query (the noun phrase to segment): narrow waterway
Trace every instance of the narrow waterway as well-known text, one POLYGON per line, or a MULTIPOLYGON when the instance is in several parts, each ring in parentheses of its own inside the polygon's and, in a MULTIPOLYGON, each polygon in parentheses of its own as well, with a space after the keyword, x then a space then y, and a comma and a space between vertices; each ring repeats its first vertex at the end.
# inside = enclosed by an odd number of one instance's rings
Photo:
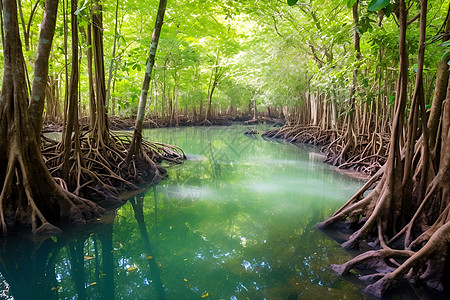
MULTIPOLYGON (((61 236, 47 238, 37 237, 16 237, 3 240, 0 258, 0 299, 147 299, 372 299, 362 292, 363 285, 357 281, 355 276, 342 279, 333 274, 327 266, 331 263, 343 263, 351 257, 343 251, 337 242, 315 228, 315 224, 329 216, 359 188, 363 182, 338 173, 322 162, 322 157, 313 149, 272 141, 266 141, 257 136, 245 136, 244 132, 255 127, 232 126, 228 127, 196 127, 146 130, 144 134, 147 139, 178 145, 186 152, 188 159, 184 164, 169 167, 169 177, 143 194, 136 196, 117 211, 102 220, 102 224, 61 236)), ((407 288, 392 292, 391 299, 420 299, 415 293, 422 294, 421 299, 432 299, 423 295, 423 291, 407 288)))

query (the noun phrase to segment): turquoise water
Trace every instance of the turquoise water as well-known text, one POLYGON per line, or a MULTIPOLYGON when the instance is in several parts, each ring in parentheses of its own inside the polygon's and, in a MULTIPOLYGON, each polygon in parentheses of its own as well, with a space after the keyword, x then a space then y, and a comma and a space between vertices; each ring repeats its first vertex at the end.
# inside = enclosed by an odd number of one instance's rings
MULTIPOLYGON (((151 140, 179 145, 186 152, 188 159, 184 164, 168 167, 169 178, 128 202, 118 210, 103 218, 100 225, 82 227, 58 237, 10 237, 1 241, 0 268, 0 299, 35 299, 296 299, 371 299, 360 291, 364 286, 351 276, 345 279, 339 278, 328 269, 329 263, 343 263, 351 257, 336 242, 315 228, 315 224, 329 216, 361 186, 362 182, 340 174, 321 162, 321 156, 313 149, 246 136, 242 133, 255 127, 232 126, 228 127, 197 127, 147 130, 143 135, 151 140)), ((403 291, 394 295, 394 299, 417 299, 403 291)))

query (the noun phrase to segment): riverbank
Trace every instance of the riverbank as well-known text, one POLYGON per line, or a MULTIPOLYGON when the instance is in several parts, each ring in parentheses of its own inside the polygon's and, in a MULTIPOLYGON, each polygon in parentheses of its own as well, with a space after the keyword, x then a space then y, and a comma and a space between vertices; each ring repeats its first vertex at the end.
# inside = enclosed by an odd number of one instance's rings
POLYGON ((262 138, 269 138, 282 139, 294 143, 308 144, 320 147, 322 153, 327 157, 323 161, 336 167, 337 171, 346 173, 351 176, 356 176, 358 173, 366 179, 370 176, 375 174, 387 160, 389 137, 378 135, 370 136, 359 134, 349 143, 345 130, 341 129, 323 129, 319 126, 303 125, 292 125, 286 124, 284 126, 270 130, 262 134, 262 138))
MULTIPOLYGON (((176 120, 171 120, 167 118, 161 119, 151 119, 147 118, 144 122, 144 129, 177 127, 196 126, 228 126, 235 123, 247 125, 256 124, 273 124, 281 126, 284 125, 284 120, 274 116, 260 116, 256 119, 246 115, 240 116, 222 115, 206 120, 194 119, 183 116, 181 116, 176 120)), ((134 127, 136 122, 134 118, 122 118, 115 116, 109 117, 109 128, 112 130, 132 130, 134 127)), ((63 127, 62 122, 54 121, 46 121, 43 126, 43 132, 61 132, 63 127)), ((85 130, 89 128, 89 118, 84 117, 79 120, 81 129, 85 130)))
MULTIPOLYGON (((157 120, 147 119, 144 123, 144 129, 196 126, 229 126, 233 124, 253 125, 260 124, 273 124, 276 128, 266 131, 260 135, 264 138, 282 139, 295 144, 300 144, 313 145, 319 147, 323 157, 323 162, 334 166, 336 171, 357 179, 367 180, 372 175, 376 173, 385 162, 387 157, 387 147, 388 143, 387 138, 380 137, 373 147, 373 141, 366 136, 359 135, 355 145, 347 157, 343 157, 342 152, 347 141, 346 140, 342 130, 323 130, 319 126, 303 125, 294 125, 284 124, 284 120, 276 117, 265 116, 261 116, 256 119, 251 118, 251 116, 239 116, 221 115, 206 121, 196 121, 191 118, 180 116, 178 122, 172 122, 168 119, 161 119, 157 120), (377 149, 377 154, 371 154, 368 150, 377 149)), ((121 118, 114 116, 109 118, 109 125, 111 130, 133 130, 136 119, 131 118, 121 118)), ((62 131, 62 124, 55 122, 48 122, 44 124, 43 132, 58 132, 62 131)), ((80 118, 80 126, 86 130, 89 125, 89 118, 80 118)))

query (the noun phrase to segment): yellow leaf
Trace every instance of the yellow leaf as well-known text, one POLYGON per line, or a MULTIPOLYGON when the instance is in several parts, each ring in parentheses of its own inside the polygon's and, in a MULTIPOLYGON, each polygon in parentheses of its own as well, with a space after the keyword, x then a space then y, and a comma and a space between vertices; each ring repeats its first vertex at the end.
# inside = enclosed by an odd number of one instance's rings
POLYGON ((204 292, 201 296, 201 298, 205 298, 209 296, 209 293, 208 292, 204 292))
POLYGON ((188 281, 185 277, 184 280, 186 283, 188 281))
POLYGON ((131 267, 127 269, 129 273, 130 272, 134 270, 138 268, 135 266, 131 266, 131 267))
POLYGON ((90 236, 93 236, 94 234, 95 233, 91 233, 90 236))
POLYGON ((147 259, 149 260, 153 258, 153 256, 148 256, 147 259))
POLYGON ((98 283, 96 282, 92 282, 90 285, 90 286, 95 285, 98 283))
POLYGON ((86 260, 89 260, 95 258, 92 256, 84 256, 85 261, 86 260))
POLYGON ((63 288, 61 287, 52 287, 51 290, 53 291, 57 290, 61 290, 63 288))

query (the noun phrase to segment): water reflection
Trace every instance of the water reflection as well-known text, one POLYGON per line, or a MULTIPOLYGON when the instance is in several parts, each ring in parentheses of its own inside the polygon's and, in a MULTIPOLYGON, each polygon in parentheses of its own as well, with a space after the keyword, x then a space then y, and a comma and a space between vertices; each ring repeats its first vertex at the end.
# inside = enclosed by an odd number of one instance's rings
MULTIPOLYGON (((329 215, 356 190, 361 183, 334 172, 327 166, 320 163, 316 153, 290 145, 244 136, 242 127, 225 128, 204 128, 162 129, 145 132, 156 140, 179 145, 186 151, 188 159, 184 165, 170 167, 169 178, 146 192, 131 199, 114 214, 108 215, 100 225, 55 237, 13 236, 0 240, 0 298, 31 299, 320 299, 369 299, 360 292, 362 285, 341 279, 328 270, 329 262, 345 262, 349 257, 336 242, 315 229, 314 225, 329 215)), ((417 299, 402 291, 402 299, 417 299)))

